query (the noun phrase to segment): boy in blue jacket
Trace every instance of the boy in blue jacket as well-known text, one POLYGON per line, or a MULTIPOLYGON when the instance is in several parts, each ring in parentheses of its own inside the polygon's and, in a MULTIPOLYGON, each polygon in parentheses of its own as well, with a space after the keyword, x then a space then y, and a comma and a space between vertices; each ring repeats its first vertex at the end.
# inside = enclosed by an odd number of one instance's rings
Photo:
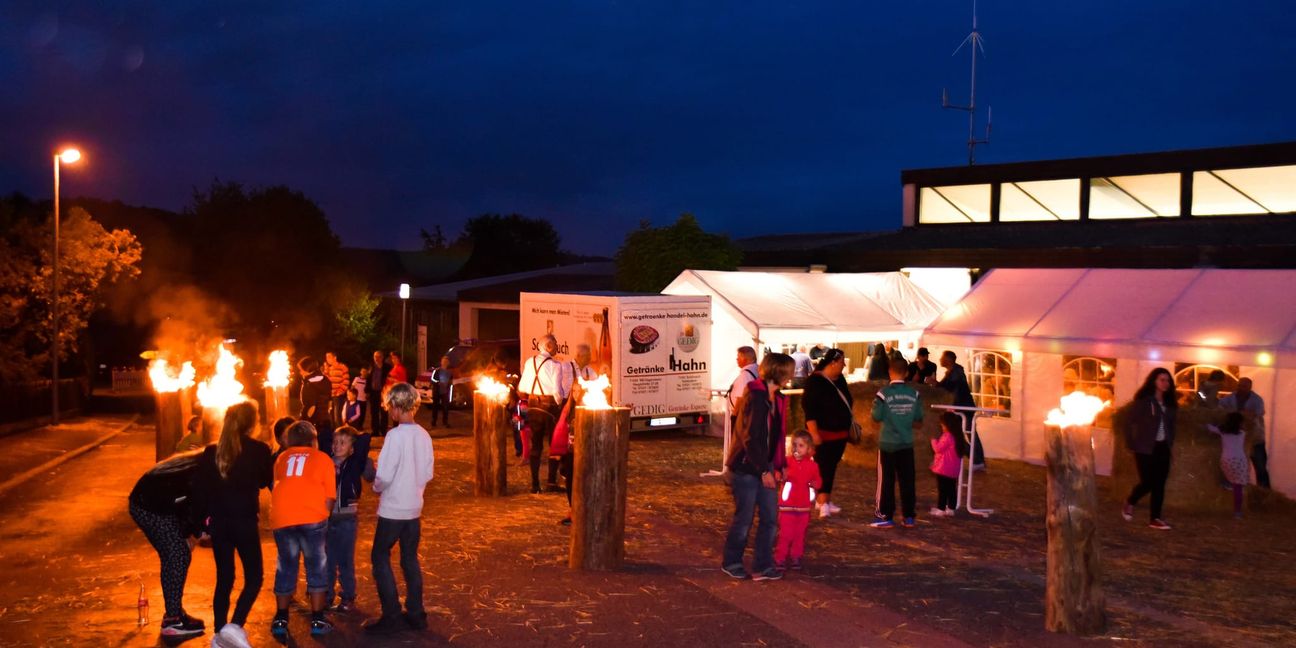
POLYGON ((330 585, 325 599, 330 608, 344 613, 354 610, 356 594, 355 565, 355 550, 357 535, 357 511, 362 479, 372 482, 375 477, 375 464, 368 455, 371 437, 368 433, 360 433, 352 426, 343 426, 334 431, 332 450, 336 473, 337 494, 326 534, 327 573, 330 585), (340 601, 334 606, 335 585, 340 582, 340 601))

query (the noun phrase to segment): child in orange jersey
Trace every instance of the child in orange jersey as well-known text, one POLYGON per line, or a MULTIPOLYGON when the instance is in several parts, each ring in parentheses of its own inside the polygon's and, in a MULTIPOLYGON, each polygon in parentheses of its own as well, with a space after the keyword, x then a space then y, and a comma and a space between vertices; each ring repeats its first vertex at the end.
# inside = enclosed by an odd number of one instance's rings
POLYGON ((299 556, 303 558, 306 568, 307 589, 312 613, 311 635, 324 635, 333 628, 324 616, 328 581, 326 574, 326 530, 336 494, 334 463, 330 456, 316 448, 316 429, 309 421, 297 421, 284 432, 288 445, 275 462, 272 498, 271 525, 278 552, 274 589, 278 611, 271 625, 272 634, 279 637, 286 636, 288 627, 288 606, 296 586, 299 556))

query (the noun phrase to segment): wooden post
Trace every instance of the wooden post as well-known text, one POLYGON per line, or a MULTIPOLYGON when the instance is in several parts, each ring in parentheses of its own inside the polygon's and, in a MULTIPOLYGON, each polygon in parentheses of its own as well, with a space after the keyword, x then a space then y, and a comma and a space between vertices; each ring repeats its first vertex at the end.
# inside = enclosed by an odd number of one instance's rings
POLYGON ((1102 584, 1096 523, 1098 509, 1091 430, 1089 426, 1057 427, 1050 425, 1046 427, 1047 443, 1047 572, 1045 610, 1046 629, 1053 632, 1081 635, 1099 633, 1105 629, 1105 596, 1102 584))
POLYGON ((575 410, 575 425, 571 538, 569 565, 571 569, 608 570, 619 568, 626 557, 624 540, 630 420, 629 408, 589 409, 579 405, 575 410))
POLYGON ((474 495, 488 497, 501 497, 507 494, 508 441, 510 429, 510 418, 506 402, 479 392, 474 392, 473 421, 474 455, 474 495))
POLYGON ((288 402, 288 389, 286 385, 281 387, 264 387, 265 409, 265 420, 266 426, 273 426, 274 422, 283 417, 290 416, 288 402))
POLYGON ((155 461, 160 461, 170 456, 174 453, 176 445, 185 431, 185 425, 187 421, 182 412, 182 392, 171 392, 163 393, 155 392, 156 411, 155 418, 156 430, 155 461))

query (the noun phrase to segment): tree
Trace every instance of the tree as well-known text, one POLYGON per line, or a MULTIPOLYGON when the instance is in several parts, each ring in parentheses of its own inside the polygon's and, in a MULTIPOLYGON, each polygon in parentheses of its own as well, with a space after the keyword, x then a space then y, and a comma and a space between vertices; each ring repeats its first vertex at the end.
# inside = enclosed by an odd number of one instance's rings
POLYGON ((517 214, 506 216, 486 214, 468 220, 458 242, 470 246, 471 252, 467 261, 457 274, 459 279, 468 279, 552 267, 562 263, 564 256, 560 249, 560 237, 551 223, 543 219, 528 218, 517 214))
MULTIPOLYGON (((0 203, 0 382, 31 380, 49 362, 52 343, 52 300, 53 296, 51 235, 52 224, 46 211, 19 194, 0 203)), ((88 320, 102 304, 107 289, 114 283, 136 277, 143 250, 133 234, 125 229, 106 230, 83 209, 74 206, 60 222, 59 339, 62 359, 77 351, 88 320)))
POLYGON ((742 258, 741 252, 726 236, 704 232, 692 214, 684 213, 673 225, 654 229, 648 221, 642 221, 638 229, 629 233, 616 255, 616 282, 619 288, 626 291, 656 293, 664 288, 685 269, 709 270, 735 270, 742 258))
POLYGON ((397 342, 380 313, 381 299, 362 290, 356 290, 349 293, 334 314, 334 339, 339 348, 337 352, 343 357, 364 362, 368 359, 367 352, 374 349, 394 348, 397 342))

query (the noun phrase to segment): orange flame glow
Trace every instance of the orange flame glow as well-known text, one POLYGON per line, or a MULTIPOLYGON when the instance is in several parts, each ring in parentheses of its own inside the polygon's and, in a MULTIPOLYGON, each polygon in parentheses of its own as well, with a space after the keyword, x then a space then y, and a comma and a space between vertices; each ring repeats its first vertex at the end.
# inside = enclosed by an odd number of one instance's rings
POLYGON ((263 387, 272 389, 275 388, 285 388, 289 385, 290 375, 290 367, 289 358, 287 352, 283 350, 276 350, 271 352, 269 359, 269 367, 266 374, 266 379, 263 383, 263 387))
POLYGON ((483 375, 476 380, 475 387, 477 392, 491 399, 499 401, 503 401, 507 399, 509 394, 509 389, 508 385, 499 382, 489 376, 483 375))
POLYGON ((583 392, 580 405, 588 409, 612 409, 607 397, 606 390, 611 386, 607 374, 602 374, 591 380, 579 379, 583 392))
POLYGON ((191 362, 184 362, 178 373, 173 372, 173 367, 164 359, 158 358, 149 363, 148 373, 154 390, 160 393, 172 393, 193 386, 195 382, 195 371, 191 362))
POLYGON ((1063 428, 1077 426, 1084 426, 1091 425, 1098 413, 1110 405, 1110 401, 1104 401, 1098 397, 1092 396, 1080 391, 1076 391, 1062 397, 1060 407, 1052 410, 1047 414, 1046 425, 1055 426, 1063 428))
POLYGON ((242 360, 229 351, 221 344, 219 348, 219 354, 216 364, 216 373, 208 380, 198 385, 197 398, 204 408, 226 408, 243 400, 243 395, 244 386, 238 381, 236 376, 238 367, 242 365, 242 360))

